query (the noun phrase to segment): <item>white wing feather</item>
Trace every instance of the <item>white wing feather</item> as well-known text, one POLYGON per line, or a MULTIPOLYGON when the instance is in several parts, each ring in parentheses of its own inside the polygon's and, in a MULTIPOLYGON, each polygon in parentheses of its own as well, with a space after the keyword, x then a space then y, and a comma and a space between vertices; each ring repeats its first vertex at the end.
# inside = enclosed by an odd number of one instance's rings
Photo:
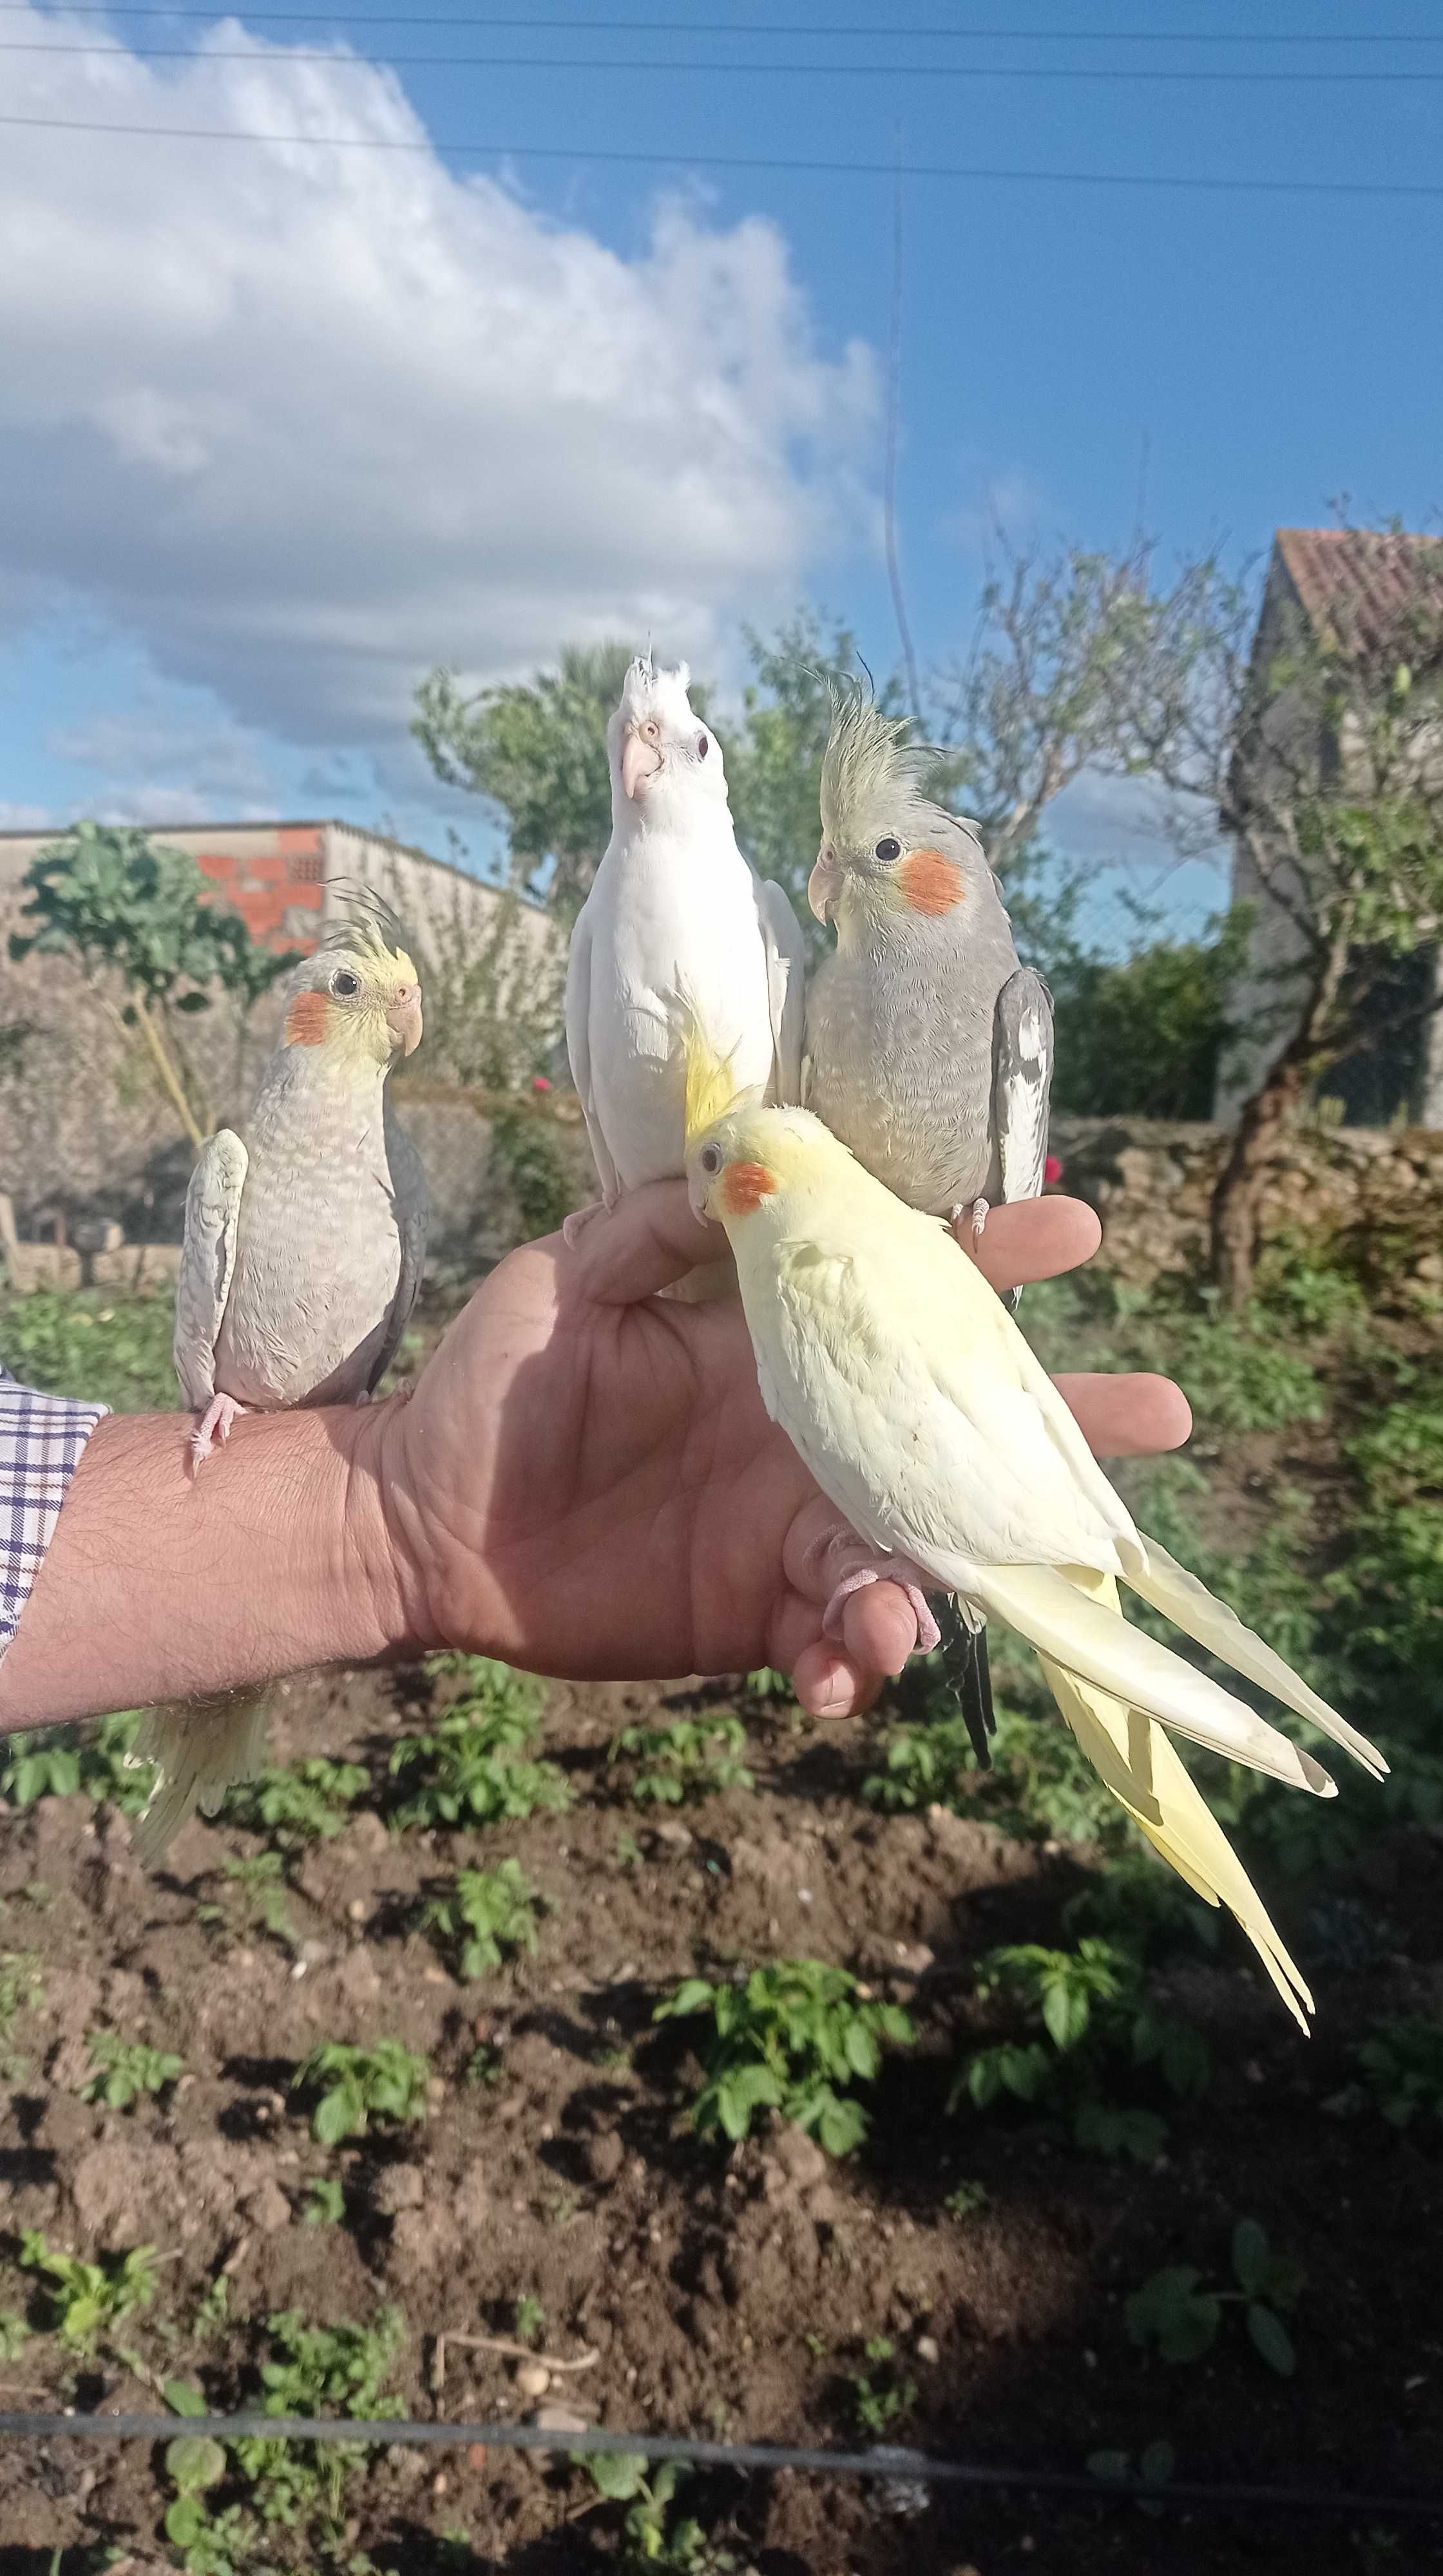
POLYGON ((222 1129, 208 1141, 197 1160, 187 1190, 182 1258, 177 1283, 173 1360, 186 1402, 194 1410, 204 1410, 214 1395, 214 1354, 234 1267, 237 1227, 248 1161, 245 1144, 233 1131, 222 1129))

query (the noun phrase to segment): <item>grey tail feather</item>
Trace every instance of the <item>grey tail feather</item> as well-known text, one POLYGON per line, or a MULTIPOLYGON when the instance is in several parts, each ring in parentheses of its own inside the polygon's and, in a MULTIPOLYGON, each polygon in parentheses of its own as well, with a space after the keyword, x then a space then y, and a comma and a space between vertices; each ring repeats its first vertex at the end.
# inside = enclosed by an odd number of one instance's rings
POLYGON ((996 1729, 985 1626, 972 1629, 961 1614, 952 1595, 944 1595, 934 1602, 934 1614, 941 1632, 942 1668, 956 1695, 980 1769, 992 1769, 990 1738, 996 1729))
POLYGON ((159 1775, 149 1805, 132 1824, 132 1842, 145 1867, 158 1866, 176 1832, 196 1806, 208 1817, 217 1813, 230 1786, 256 1775, 265 1764, 268 1698, 266 1693, 236 1692, 165 1705, 148 1711, 136 1741, 135 1758, 155 1762, 159 1775))

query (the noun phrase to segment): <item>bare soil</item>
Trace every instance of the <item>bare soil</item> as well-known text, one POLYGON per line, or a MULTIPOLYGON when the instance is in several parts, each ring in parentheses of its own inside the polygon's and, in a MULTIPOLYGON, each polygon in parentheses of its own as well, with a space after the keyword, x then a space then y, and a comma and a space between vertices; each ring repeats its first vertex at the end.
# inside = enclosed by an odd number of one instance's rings
MULTIPOLYGON (((857 1799, 876 1747, 869 1723, 823 1727, 713 1688, 553 1690, 543 1745, 578 1791, 574 1810, 480 1833, 392 1835, 371 1809, 297 1859, 289 1904, 298 1951, 245 1924, 206 1928, 226 1855, 254 1854, 256 1836, 190 1824, 158 1877, 141 1872, 124 1817, 74 1796, 4 1820, 0 1947, 39 1957, 44 2001, 12 2033, 25 2055, 0 2163, 0 2308, 44 2316, 33 2277, 13 2267, 24 2228, 87 2256, 153 2242, 166 2256, 156 2308, 118 2333, 157 2376, 195 2379, 218 2407, 255 2402, 268 2315, 365 2323, 392 2301, 409 2333, 392 2385, 413 2415, 518 2419, 536 2411, 509 2358, 453 2344, 436 2388, 436 2335, 508 2335, 519 2299, 541 2301, 545 2352, 596 2363, 557 2377, 547 2398, 612 2427, 800 2444, 862 2444, 852 2385, 869 2338, 888 2337, 916 2399, 884 2437, 937 2453, 1076 2470, 1092 2451, 1174 2443, 1178 2475, 1384 2491, 1443 2481, 1443 2142, 1325 2113, 1370 2018, 1443 2000, 1439 1845, 1421 1834, 1372 1845, 1354 1907, 1382 1931, 1365 1972, 1326 1959, 1278 1885, 1269 1892, 1320 1993, 1319 2036, 1304 2043, 1228 1937, 1215 1964, 1175 1972, 1173 1997, 1209 2032, 1220 2066, 1210 2095, 1175 2112, 1167 2153, 1150 2168, 1089 2158, 1019 2117, 945 2114, 948 2071, 969 2016, 967 1961, 1000 1940, 1053 1938, 1082 1866, 1073 1848, 1012 1841, 969 1815, 876 1816, 857 1799), (840 2164, 778 2127, 730 2152, 694 2136, 685 2114, 699 2077, 686 2028, 651 2018, 677 1979, 788 1955, 842 1963, 916 2014, 919 2046, 887 2060, 866 2147, 840 2164), (1121 2303, 1155 2267, 1190 2260, 1223 2277, 1232 2223, 1248 2213, 1307 2265, 1292 2381, 1270 2375, 1232 2317, 1206 2361, 1171 2369, 1129 2343, 1121 2303), (429 2053, 435 2078, 427 2123, 332 2151, 316 2146, 290 2079, 318 2042, 385 2037, 429 2053), (748 1718, 757 1786, 675 1810, 637 1807, 604 1757, 619 1725, 729 1703, 748 1718), (549 1902, 537 1955, 463 1986, 415 1923, 430 1884, 514 1853, 549 1902), (171 2093, 118 2113, 82 2103, 87 2032, 103 2025, 178 2054, 187 2072, 171 2093), (345 2225, 304 2224, 305 2184, 318 2173, 344 2182, 345 2225), (231 2320, 204 2339, 196 2311, 223 2266, 231 2320), (961 2220, 943 2204, 962 2178, 986 2184, 987 2205, 961 2220), (465 2081, 478 2046, 496 2051, 497 2082, 465 2081)), ((880 2482, 713 2472, 689 2485, 687 2508, 760 2576, 965 2576, 1155 2576, 1265 2567, 1384 2575, 1443 2564, 1438 2527, 1175 2510, 1020 2493, 915 2497, 880 2482)), ((621 2516, 561 2454, 543 2464, 492 2451, 384 2452, 348 2484, 349 2546, 406 2576, 446 2565, 440 2535, 464 2530, 481 2569, 584 2570, 615 2550, 621 2516)), ((169 2495, 158 2449, 57 2444, 0 2448, 0 2572, 79 2571, 81 2544, 111 2543, 143 2567, 177 2563, 159 2530, 169 2495)), ((277 1759, 322 1752, 384 1772, 392 1745, 429 1704, 424 1675, 297 1681, 278 1696, 277 1759)), ((154 2392, 108 2353, 78 2365, 38 2333, 0 2373, 9 2407, 153 2408, 154 2392)))

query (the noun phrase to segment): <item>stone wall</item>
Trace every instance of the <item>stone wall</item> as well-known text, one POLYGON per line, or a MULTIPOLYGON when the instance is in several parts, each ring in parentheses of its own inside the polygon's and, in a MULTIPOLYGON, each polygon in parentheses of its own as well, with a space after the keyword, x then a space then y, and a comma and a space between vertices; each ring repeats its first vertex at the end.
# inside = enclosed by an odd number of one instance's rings
MULTIPOLYGON (((1398 1289, 1410 1302, 1443 1289, 1443 1129, 1358 1129, 1308 1125, 1282 1139, 1270 1159, 1264 1226, 1265 1243, 1286 1239, 1309 1242, 1378 1288, 1398 1289)), ((1199 1270, 1206 1254, 1209 1205, 1228 1131, 1214 1125, 1125 1119, 1055 1119, 1051 1145, 1065 1166, 1062 1188, 1095 1206, 1105 1230, 1098 1264, 1145 1288, 1163 1275, 1199 1270)))

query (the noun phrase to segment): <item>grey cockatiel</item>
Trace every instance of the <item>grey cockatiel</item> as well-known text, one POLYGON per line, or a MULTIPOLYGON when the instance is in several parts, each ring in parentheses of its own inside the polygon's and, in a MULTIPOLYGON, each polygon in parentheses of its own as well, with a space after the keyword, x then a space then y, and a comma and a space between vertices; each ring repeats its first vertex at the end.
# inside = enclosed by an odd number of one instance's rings
POLYGON ((804 1001, 801 932, 783 889, 756 877, 736 844, 719 743, 689 706, 687 669, 657 670, 648 655, 633 661, 608 730, 613 810, 612 837, 572 934, 567 991, 567 1043, 606 1207, 625 1190, 684 1171, 685 1063, 683 1020, 732 1064, 739 1087, 756 1087, 770 1100, 797 1101, 804 1001))
MULTIPOLYGON (((1037 1196, 1043 1187, 1053 1052, 1051 999, 1040 975, 1020 965, 999 887, 974 830, 924 795, 921 783, 931 755, 901 740, 905 727, 859 690, 838 701, 821 777, 822 846, 807 889, 814 914, 835 926, 837 945, 813 976, 806 1003, 803 1100, 871 1173, 910 1206, 981 1232, 989 1204, 1037 1196)), ((992 1709, 981 1628, 947 1642, 962 1654, 957 1676, 970 1732, 984 1764, 992 1709)))
MULTIPOLYGON (((418 1044, 422 1025, 419 981, 411 958, 383 934, 378 907, 366 901, 290 979, 283 1033, 242 1133, 222 1129, 201 1151, 187 1193, 183 1259, 177 1286, 174 1361, 185 1399, 200 1415, 191 1443, 193 1472, 199 1472, 240 1412, 368 1400, 394 1354, 419 1291, 424 1255, 428 1196, 419 1156, 391 1112, 387 1083, 394 1062, 418 1044)), ((190 1703, 153 1712, 141 1749, 162 1774, 137 1838, 153 1861, 194 1804, 213 1814, 231 1781, 248 1776, 259 1761, 262 1705, 252 1693, 217 1702, 190 1703)))

